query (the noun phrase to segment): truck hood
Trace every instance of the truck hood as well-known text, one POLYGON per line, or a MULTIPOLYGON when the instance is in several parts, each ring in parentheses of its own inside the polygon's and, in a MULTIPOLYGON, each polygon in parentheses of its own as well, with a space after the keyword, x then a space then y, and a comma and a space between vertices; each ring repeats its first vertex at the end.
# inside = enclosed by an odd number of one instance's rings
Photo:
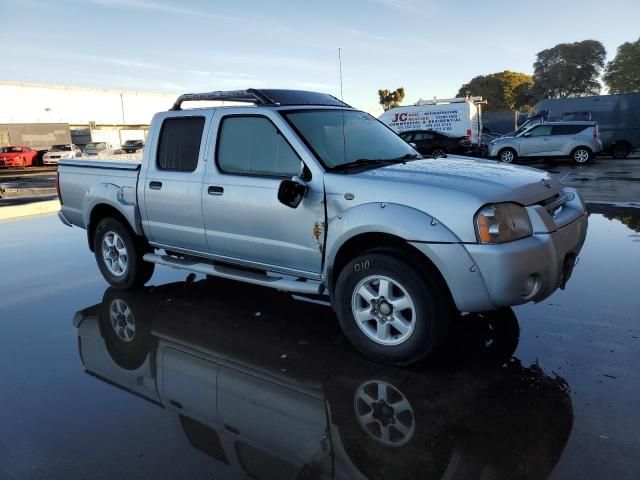
POLYGON ((489 203, 514 202, 525 206, 537 203, 561 192, 562 184, 549 176, 547 172, 531 168, 450 155, 446 158, 417 160, 356 173, 331 173, 324 176, 328 202, 328 212, 330 217, 363 204, 381 202, 397 204, 424 212, 448 227, 462 242, 476 242, 473 218, 478 209, 489 203))
POLYGON ((485 202, 513 201, 525 205, 536 203, 558 193, 562 187, 560 183, 549 176, 547 172, 538 169, 450 155, 446 158, 426 159, 374 169, 358 174, 358 176, 385 180, 392 182, 417 184, 425 186, 459 191, 476 197, 485 202))

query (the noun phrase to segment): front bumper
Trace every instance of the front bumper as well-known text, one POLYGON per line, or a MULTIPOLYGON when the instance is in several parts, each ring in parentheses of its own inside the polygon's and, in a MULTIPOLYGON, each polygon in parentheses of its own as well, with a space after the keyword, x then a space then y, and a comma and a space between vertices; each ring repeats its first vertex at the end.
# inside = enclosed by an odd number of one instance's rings
POLYGON ((22 162, 20 159, 20 161, 13 159, 1 159, 0 162, 0 167, 18 167, 22 166, 22 162))
POLYGON ((483 279, 491 304, 496 308, 516 305, 532 301, 538 302, 548 297, 558 288, 566 285, 586 236, 587 226, 587 215, 583 214, 571 223, 551 233, 539 233, 517 241, 496 245, 483 245, 479 244, 467 245, 467 250, 474 261, 483 279))
POLYGON ((440 272, 448 286, 457 308, 462 312, 481 312, 526 303, 530 301, 539 302, 566 284, 586 237, 587 225, 587 214, 583 211, 570 222, 548 233, 536 233, 524 239, 496 245, 455 243, 449 244, 436 244, 415 242, 411 243, 433 262, 440 272))

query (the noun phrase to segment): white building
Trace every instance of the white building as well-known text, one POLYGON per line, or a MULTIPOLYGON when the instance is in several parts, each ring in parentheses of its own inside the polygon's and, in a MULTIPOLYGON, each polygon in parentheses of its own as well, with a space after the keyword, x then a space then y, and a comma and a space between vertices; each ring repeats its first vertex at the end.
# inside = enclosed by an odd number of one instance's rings
POLYGON ((90 141, 108 141, 117 147, 127 139, 145 139, 148 126, 154 113, 169 109, 178 95, 172 94, 74 87, 70 86, 8 82, 0 82, 0 124, 25 123, 68 123, 71 129, 72 138, 75 143, 84 144, 90 141))

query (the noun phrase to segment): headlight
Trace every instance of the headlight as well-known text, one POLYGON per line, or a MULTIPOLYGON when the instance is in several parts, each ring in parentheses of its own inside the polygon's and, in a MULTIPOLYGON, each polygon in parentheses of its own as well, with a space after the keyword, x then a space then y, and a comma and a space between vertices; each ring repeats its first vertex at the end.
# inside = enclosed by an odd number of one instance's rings
POLYGON ((478 239, 480 243, 489 244, 502 243, 512 241, 532 235, 532 227, 527 212, 523 206, 513 203, 499 203, 484 206, 475 214, 475 224, 478 239))

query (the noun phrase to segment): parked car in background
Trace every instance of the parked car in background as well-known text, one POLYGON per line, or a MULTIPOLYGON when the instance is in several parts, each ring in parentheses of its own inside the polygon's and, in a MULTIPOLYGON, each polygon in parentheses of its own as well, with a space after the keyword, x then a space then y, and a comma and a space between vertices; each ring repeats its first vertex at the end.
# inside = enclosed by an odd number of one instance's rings
POLYGON ((114 154, 114 150, 111 144, 107 142, 91 142, 85 146, 83 154, 87 156, 102 156, 114 154))
POLYGON ((443 156, 448 153, 456 153, 463 154, 471 151, 473 146, 468 136, 452 136, 439 132, 427 130, 422 130, 418 131, 409 131, 400 133, 399 136, 409 143, 414 144, 417 151, 423 155, 443 156))
POLYGON ((489 147, 489 156, 496 158, 501 162, 510 163, 517 161, 519 157, 539 158, 568 157, 579 163, 585 163, 602 151, 602 144, 599 138, 598 124, 594 122, 579 121, 581 122, 549 122, 536 125, 523 131, 512 137, 510 136, 501 137, 490 142, 489 147))
POLYGON ((71 144, 64 144, 60 145, 53 145, 51 149, 43 155, 43 165, 53 165, 58 164, 59 159, 67 159, 80 157, 82 154, 80 148, 75 145, 71 144))
POLYGON ((121 148, 124 153, 134 153, 144 148, 144 142, 141 140, 129 140, 125 141, 121 148))
POLYGON ((21 146, 6 146, 0 148, 0 167, 24 167, 33 165, 38 152, 26 146, 21 146))
POLYGON ((126 289, 142 286, 151 278, 156 264, 301 294, 326 295, 333 305, 344 332, 355 347, 374 360, 403 365, 419 360, 441 345, 458 312, 484 312, 546 298, 568 281, 587 232, 586 210, 577 190, 565 187, 544 171, 460 157, 455 160, 425 159, 381 122, 327 94, 289 90, 245 90, 181 95, 171 110, 154 115, 149 131, 153 144, 145 150, 142 161, 93 160, 62 160, 58 177, 61 222, 86 229, 88 242, 103 277, 115 288, 126 289), (182 102, 217 100, 251 103, 253 107, 235 106, 181 110, 182 102))
POLYGON ((534 106, 530 123, 539 123, 545 120, 554 121, 564 121, 579 116, 584 120, 598 122, 601 140, 603 144, 603 152, 611 154, 615 158, 625 158, 631 151, 640 147, 640 93, 629 93, 625 94, 604 95, 556 99, 543 99, 534 106))

